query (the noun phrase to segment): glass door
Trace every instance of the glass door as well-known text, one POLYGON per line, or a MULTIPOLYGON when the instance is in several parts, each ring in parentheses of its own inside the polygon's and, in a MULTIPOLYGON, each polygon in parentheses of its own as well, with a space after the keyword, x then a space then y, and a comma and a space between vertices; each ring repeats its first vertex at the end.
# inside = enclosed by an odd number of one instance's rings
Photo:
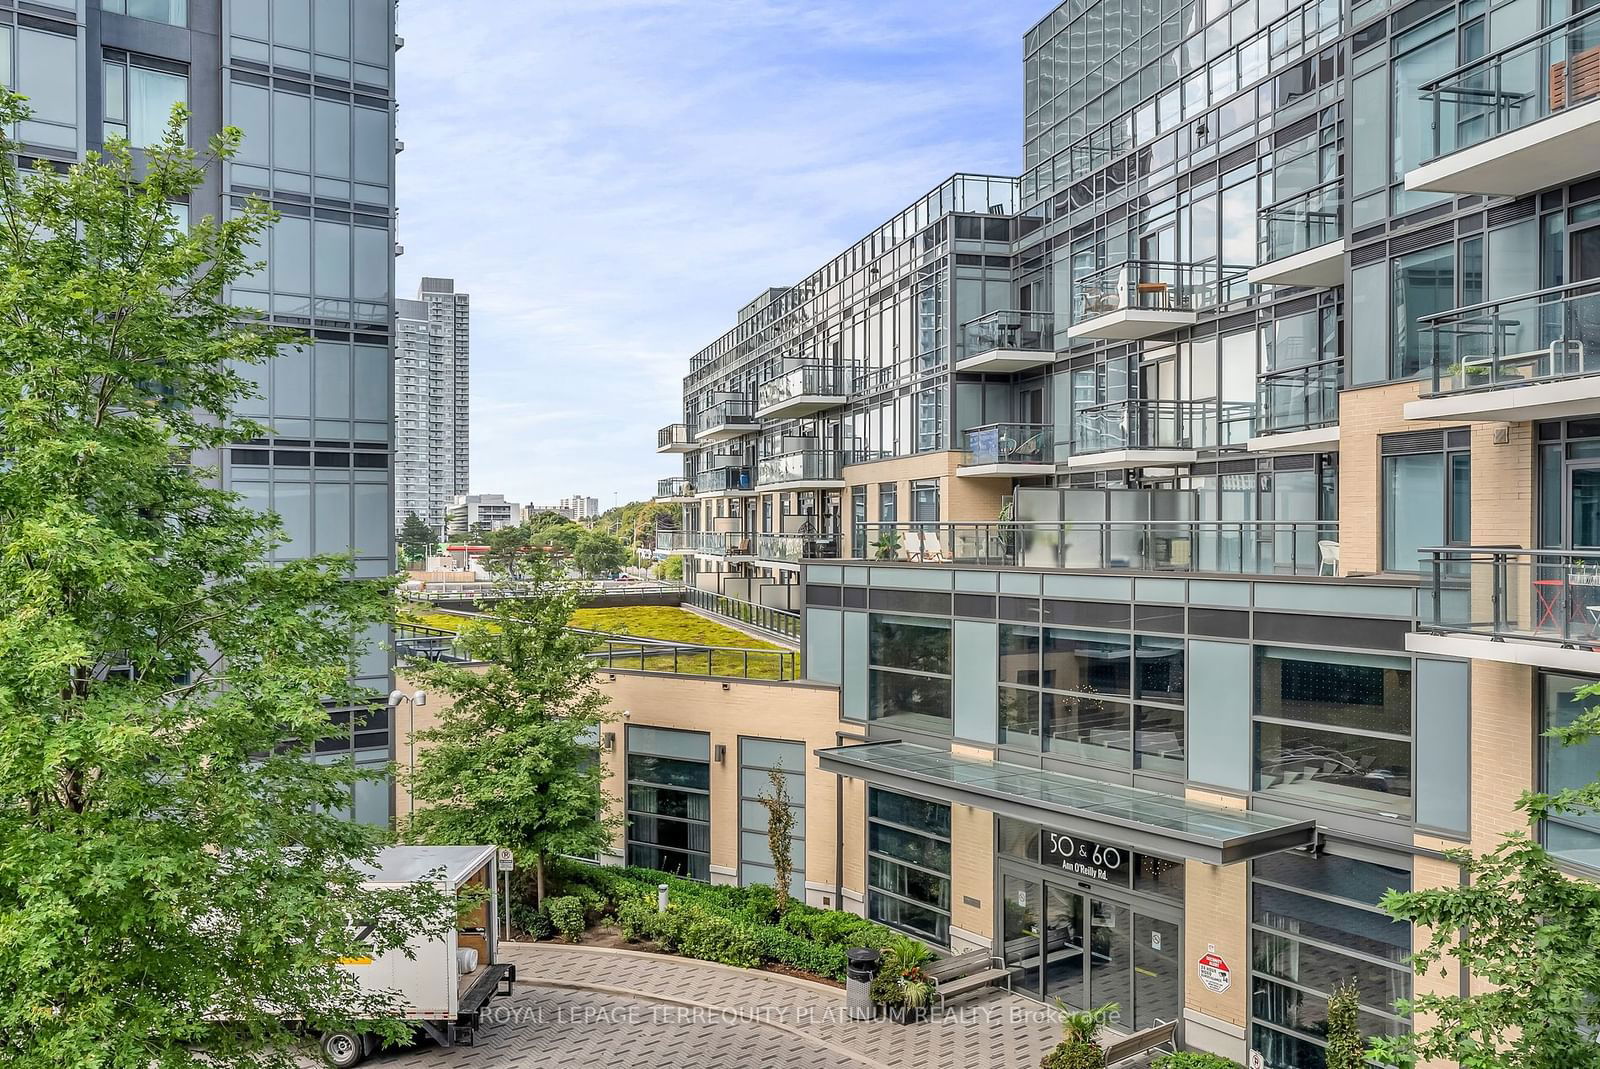
POLYGON ((1070 1006, 1081 1009, 1088 1008, 1086 963, 1084 957, 1085 915, 1086 908, 1084 896, 1053 884, 1047 884, 1044 934, 1045 948, 1044 994, 1048 998, 1058 998, 1070 1006))
POLYGON ((1040 884, 1035 881, 1005 872, 1002 876, 1002 959, 1011 974, 1011 988, 1036 997, 1040 996, 1040 933, 1039 928, 1040 884))
POLYGON ((1600 550, 1600 464, 1592 463, 1568 464, 1566 469, 1565 506, 1565 518, 1566 548, 1575 551, 1600 550))

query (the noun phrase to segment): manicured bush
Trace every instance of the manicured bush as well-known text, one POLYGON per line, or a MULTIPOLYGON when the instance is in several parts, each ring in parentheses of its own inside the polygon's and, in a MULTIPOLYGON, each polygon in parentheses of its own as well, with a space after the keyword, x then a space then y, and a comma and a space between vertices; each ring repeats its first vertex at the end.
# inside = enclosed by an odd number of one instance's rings
POLYGON ((566 895, 548 899, 545 908, 551 924, 565 942, 573 943, 578 941, 587 927, 583 900, 574 895, 566 895))
POLYGON ((1041 1069, 1105 1069, 1105 1057, 1103 1049, 1092 1042, 1069 1040, 1061 1043, 1041 1059, 1041 1069))
POLYGON ((1152 1069, 1240 1069, 1238 1063, 1230 1059, 1208 1052, 1184 1051, 1160 1056, 1153 1061, 1152 1069))

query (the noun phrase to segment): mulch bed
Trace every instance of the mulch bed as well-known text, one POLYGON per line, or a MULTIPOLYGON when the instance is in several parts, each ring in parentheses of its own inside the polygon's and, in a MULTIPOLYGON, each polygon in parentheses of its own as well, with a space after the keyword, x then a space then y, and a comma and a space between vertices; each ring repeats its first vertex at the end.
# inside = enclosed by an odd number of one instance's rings
MULTIPOLYGON (((656 954, 664 956, 681 957, 669 953, 653 942, 646 941, 631 943, 624 939, 620 930, 610 926, 598 926, 588 929, 584 934, 581 945, 610 949, 619 949, 656 954)), ((767 963, 753 971, 764 971, 811 981, 842 990, 845 985, 839 981, 807 972, 779 963, 767 963)), ((559 939, 548 941, 559 943, 559 939)), ((698 959, 683 958, 690 961, 698 959)))

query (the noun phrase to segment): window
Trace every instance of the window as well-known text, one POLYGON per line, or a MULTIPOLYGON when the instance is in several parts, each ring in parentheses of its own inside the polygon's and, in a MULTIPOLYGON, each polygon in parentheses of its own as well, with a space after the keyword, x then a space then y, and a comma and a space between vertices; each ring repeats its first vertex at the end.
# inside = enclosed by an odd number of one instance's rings
POLYGON ((851 491, 851 514, 852 558, 864 559, 866 555, 867 533, 866 527, 868 518, 866 486, 854 486, 851 491))
MULTIPOLYGON (((1550 793, 1588 785, 1600 777, 1600 740, 1594 739, 1575 745, 1565 745, 1558 739, 1542 736, 1540 740, 1541 788, 1550 793)), ((1600 815, 1592 812, 1554 814, 1545 824, 1543 835, 1546 847, 1556 856, 1600 870, 1600 815)), ((1577 697, 1578 690, 1597 682, 1593 678, 1541 672, 1541 731, 1570 726, 1581 712, 1600 703, 1600 699, 1577 697)))
POLYGON ((868 798, 868 918, 942 946, 949 946, 950 902, 950 806, 869 787, 868 798))
POLYGON ((1462 429, 1440 432, 1423 432, 1386 436, 1382 438, 1384 503, 1383 522, 1383 568, 1390 571, 1425 571, 1431 566, 1420 550, 1447 545, 1468 545, 1471 540, 1471 473, 1470 430, 1462 429))
POLYGON ((1410 890, 1410 874, 1401 869, 1338 856, 1283 852, 1252 861, 1252 1019, 1251 1048, 1261 1052, 1269 1069, 1321 1069, 1324 1065, 1327 1000, 1336 985, 1354 980, 1360 993, 1359 1026, 1364 1036, 1395 1035, 1407 1029, 1406 1021, 1394 1014, 1394 1001, 1411 996, 1412 978, 1406 963, 1413 942, 1409 924, 1393 921, 1376 906, 1387 889, 1410 890))
POLYGON ((784 777, 786 793, 794 816, 794 825, 791 836, 791 895, 803 902, 805 895, 805 790, 806 748, 804 742, 787 742, 754 738, 741 738, 740 807, 740 883, 774 885, 775 875, 768 837, 769 812, 759 799, 772 796, 771 773, 779 770, 784 777))
POLYGON ((894 524, 897 520, 897 483, 881 483, 879 487, 879 522, 885 524, 894 524))
POLYGON ((135 18, 178 26, 186 26, 186 0, 102 0, 102 10, 124 14, 135 18))
POLYGON ((1437 332, 1428 329, 1419 321, 1424 317, 1456 307, 1455 290, 1455 248, 1452 243, 1397 256, 1392 262, 1392 286, 1391 290, 1393 337, 1390 372, 1392 378, 1408 378, 1432 370, 1436 353, 1448 353, 1447 344, 1437 332))
POLYGON ((77 144, 78 86, 80 80, 77 58, 77 42, 74 35, 48 32, 20 25, 16 30, 17 48, 14 89, 27 96, 32 115, 19 126, 21 141, 57 148, 73 149, 77 144))
POLYGON ((1408 659, 1350 652, 1259 647, 1255 648, 1255 756, 1257 789, 1301 798, 1312 803, 1366 811, 1393 817, 1408 817, 1412 814, 1411 751, 1411 671, 1408 659))
POLYGON ((943 417, 943 389, 935 388, 923 391, 917 394, 917 431, 916 452, 927 452, 939 449, 941 445, 943 417))
POLYGON ((870 623, 869 646, 869 718, 920 731, 949 736, 952 732, 951 707, 951 626, 948 620, 872 614, 870 623))
POLYGON ((910 486, 912 502, 912 522, 919 524, 928 524, 937 523, 940 517, 940 500, 939 483, 937 479, 913 481, 910 486))
POLYGON ((109 60, 104 64, 105 86, 105 137, 125 137, 134 147, 146 147, 157 143, 163 138, 175 105, 188 103, 188 81, 186 75, 141 66, 136 60, 109 60))
POLYGON ((634 726, 626 727, 626 848, 628 864, 659 870, 702 881, 710 881, 710 791, 709 736, 703 733, 634 726))

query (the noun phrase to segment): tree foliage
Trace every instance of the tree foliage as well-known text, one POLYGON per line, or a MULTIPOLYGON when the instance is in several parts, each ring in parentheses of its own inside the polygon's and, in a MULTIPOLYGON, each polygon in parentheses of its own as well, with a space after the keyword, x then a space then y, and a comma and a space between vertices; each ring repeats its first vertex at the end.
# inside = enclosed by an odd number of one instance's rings
POLYGON ((227 445, 267 433, 232 413, 253 388, 238 368, 267 360, 292 337, 242 320, 224 297, 270 220, 254 201, 223 223, 208 217, 180 232, 169 206, 199 188, 204 167, 233 154, 240 137, 233 129, 212 140, 205 161, 184 145, 182 108, 140 169, 120 141, 63 174, 19 171, 8 134, 27 113, 20 98, 0 91, 0 1062, 13 1067, 291 1066, 296 1056, 280 1014, 324 1029, 382 1013, 383 1001, 360 995, 338 957, 400 945, 408 931, 447 923, 433 892, 367 892, 357 863, 375 852, 375 832, 329 814, 350 804, 354 767, 308 761, 318 742, 351 731, 334 725, 323 702, 359 710, 370 700, 347 681, 358 633, 390 618, 392 593, 383 583, 349 581, 347 558, 263 564, 282 537, 274 520, 246 508, 199 466, 227 445), (350 920, 373 922, 371 943, 362 945, 350 920))
POLYGON ((583 533, 578 539, 573 554, 573 562, 585 576, 594 577, 616 573, 630 562, 630 551, 617 538, 602 531, 589 530, 583 533))
MULTIPOLYGON (((1450 976, 1450 961, 1489 989, 1468 995, 1420 994, 1399 1004, 1402 1012, 1424 1015, 1429 1023, 1412 1034, 1374 1041, 1375 1052, 1398 1065, 1430 1060, 1459 1063, 1464 1069, 1600 1069, 1600 1046, 1595 1039, 1600 989, 1600 885, 1567 875, 1538 840, 1538 830, 1551 813, 1592 814, 1600 810, 1600 782, 1551 793, 1528 792, 1517 803, 1529 819, 1530 831, 1508 833, 1494 850, 1481 856, 1464 850, 1447 855, 1461 865, 1468 881, 1463 885, 1386 895, 1382 904, 1393 917, 1430 929, 1429 944, 1412 959, 1416 972, 1450 976)), ((1549 732, 1562 745, 1580 745, 1600 736, 1600 706, 1581 713, 1571 725, 1549 732)), ((1585 701, 1600 695, 1600 687, 1590 686, 1577 693, 1585 701)))
POLYGON ((417 733, 417 760, 408 782, 418 805, 404 831, 413 842, 487 842, 515 850, 520 868, 532 866, 539 875, 538 895, 543 898, 543 865, 553 855, 592 856, 608 843, 612 826, 601 767, 595 759, 599 728, 608 720, 606 699, 596 686, 587 639, 568 629, 577 598, 548 557, 534 556, 525 573, 528 596, 500 600, 492 617, 493 626, 471 623, 460 634, 466 654, 480 664, 424 663, 412 667, 413 679, 450 700, 435 726, 417 733))
POLYGON ((793 832, 795 824, 795 813, 788 794, 786 775, 780 767, 769 770, 769 792, 758 795, 758 801, 768 814, 768 844, 773 860, 776 908, 781 915, 788 908, 793 871, 793 832))
POLYGON ((661 561, 657 568, 658 578, 671 581, 682 581, 684 573, 684 559, 682 555, 672 555, 661 561))
POLYGON ((1366 1069, 1366 1047, 1359 1028, 1359 992, 1354 982, 1344 982, 1335 987, 1328 1001, 1326 1022, 1326 1069, 1366 1069))
POLYGON ((438 538, 437 533, 420 517, 414 512, 409 512, 406 517, 399 532, 398 543, 410 559, 425 559, 437 544, 438 538))

